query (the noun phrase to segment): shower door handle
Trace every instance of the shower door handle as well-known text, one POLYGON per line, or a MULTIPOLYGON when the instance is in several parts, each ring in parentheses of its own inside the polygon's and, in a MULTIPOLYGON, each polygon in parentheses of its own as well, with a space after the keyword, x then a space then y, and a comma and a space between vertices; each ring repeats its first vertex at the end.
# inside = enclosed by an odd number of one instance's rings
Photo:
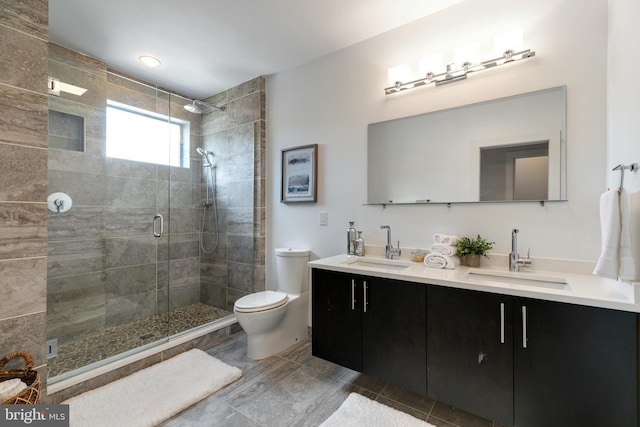
POLYGON ((164 225, 163 216, 159 214, 155 214, 153 218, 153 236, 156 238, 161 238, 164 232, 164 225), (158 222, 159 224, 159 232, 158 229, 158 222))

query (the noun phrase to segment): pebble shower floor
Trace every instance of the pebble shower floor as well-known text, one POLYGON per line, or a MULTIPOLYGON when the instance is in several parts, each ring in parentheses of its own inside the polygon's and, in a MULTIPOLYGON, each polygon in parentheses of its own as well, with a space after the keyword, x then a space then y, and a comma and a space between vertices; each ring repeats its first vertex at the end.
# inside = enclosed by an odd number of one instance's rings
POLYGON ((54 377, 147 344, 161 339, 217 320, 232 314, 228 311, 203 304, 194 304, 169 312, 171 321, 169 325, 167 321, 167 314, 156 315, 107 329, 103 332, 90 337, 60 345, 58 349, 58 356, 48 360, 47 369, 49 379, 54 377))

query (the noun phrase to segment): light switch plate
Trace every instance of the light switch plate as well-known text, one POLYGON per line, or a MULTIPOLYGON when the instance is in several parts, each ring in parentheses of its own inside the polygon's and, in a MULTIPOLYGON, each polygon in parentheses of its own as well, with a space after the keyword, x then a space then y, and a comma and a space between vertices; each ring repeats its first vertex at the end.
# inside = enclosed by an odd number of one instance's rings
POLYGON ((319 214, 319 225, 322 226, 327 226, 328 224, 328 212, 326 211, 321 211, 319 214))

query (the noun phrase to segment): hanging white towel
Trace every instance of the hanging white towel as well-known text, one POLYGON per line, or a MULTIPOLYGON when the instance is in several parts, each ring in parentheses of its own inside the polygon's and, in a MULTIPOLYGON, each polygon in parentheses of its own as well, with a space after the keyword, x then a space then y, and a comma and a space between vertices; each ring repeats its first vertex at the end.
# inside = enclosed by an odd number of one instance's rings
POLYGON ((460 265, 460 260, 458 256, 449 256, 436 253, 431 253, 426 255, 424 259, 424 265, 430 268, 447 269, 455 269, 456 266, 460 265))
POLYGON ((631 221, 628 195, 625 189, 617 190, 610 190, 602 194, 600 200, 600 212, 602 243, 602 251, 595 268, 593 274, 612 279, 633 280, 637 279, 635 263, 631 249, 631 234, 630 221, 631 221))
POLYGON ((457 246, 454 246, 442 244, 432 244, 429 248, 430 251, 436 253, 443 255, 449 256, 456 255, 457 253, 457 246))
POLYGON ((593 274, 616 280, 618 278, 619 264, 619 249, 621 232, 620 195, 616 189, 603 193, 600 198, 600 215, 601 227, 602 251, 595 268, 593 274))
POLYGON ((633 281, 638 279, 634 258, 632 253, 631 228, 630 224, 631 218, 629 202, 629 197, 627 191, 623 188, 619 194, 620 206, 621 229, 620 236, 619 259, 619 272, 618 276, 623 280, 633 281))

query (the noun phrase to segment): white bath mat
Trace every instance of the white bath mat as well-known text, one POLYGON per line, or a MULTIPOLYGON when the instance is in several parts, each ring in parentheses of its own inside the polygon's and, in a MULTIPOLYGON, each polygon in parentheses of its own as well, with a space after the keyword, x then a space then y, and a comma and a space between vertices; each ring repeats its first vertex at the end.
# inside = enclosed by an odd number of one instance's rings
POLYGON ((364 397, 356 393, 351 393, 336 412, 335 412, 319 427, 359 427, 363 426, 372 427, 436 427, 431 424, 427 423, 402 412, 396 410, 387 406, 364 397))
POLYGON ((242 372, 237 368, 228 365, 200 350, 193 349, 99 388, 74 397, 62 403, 70 404, 70 427, 103 427, 123 426, 132 427, 155 426, 242 376, 242 372))

